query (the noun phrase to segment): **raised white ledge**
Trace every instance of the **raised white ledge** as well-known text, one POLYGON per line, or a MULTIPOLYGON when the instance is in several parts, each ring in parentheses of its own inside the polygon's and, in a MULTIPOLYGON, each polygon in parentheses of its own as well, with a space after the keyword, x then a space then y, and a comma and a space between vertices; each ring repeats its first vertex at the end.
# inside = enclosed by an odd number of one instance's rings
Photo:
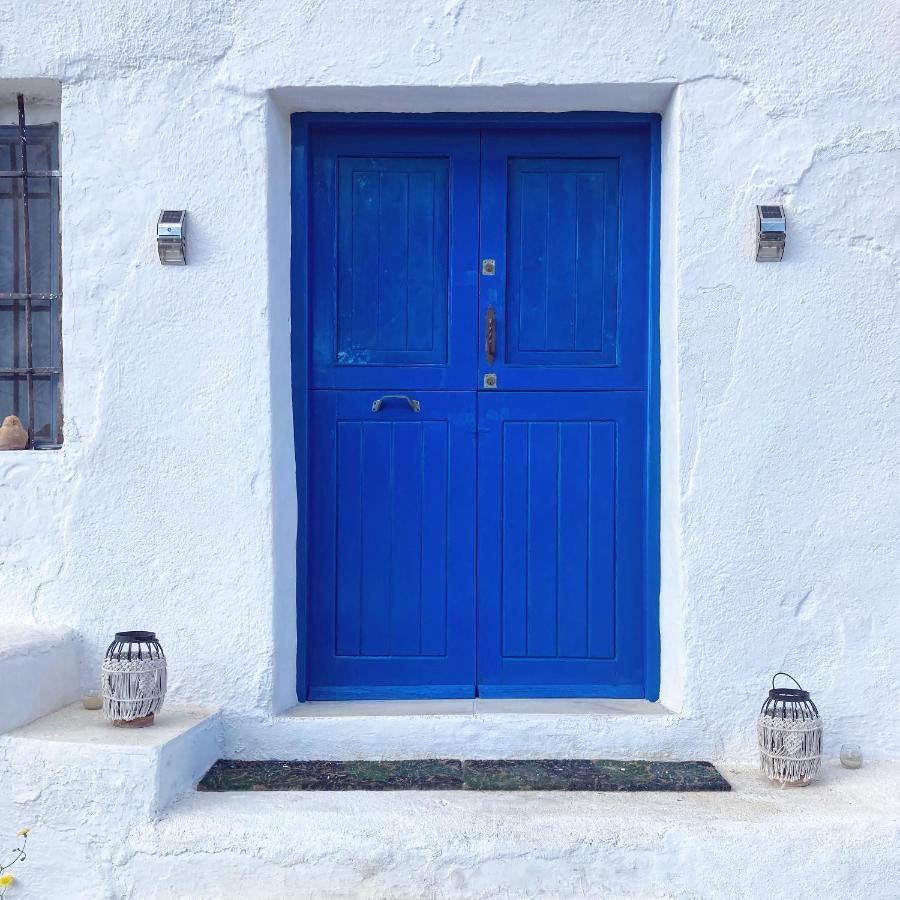
POLYGON ((324 759, 501 758, 622 758, 680 759, 714 755, 715 749, 711 744, 703 751, 705 736, 699 722, 684 719, 659 704, 641 700, 568 699, 317 701, 300 704, 280 716, 256 719, 229 717, 226 723, 226 755, 241 759, 324 759))
POLYGON ((220 712, 206 707, 166 704, 157 715, 154 725, 144 728, 118 728, 106 721, 101 711, 87 711, 77 702, 0 738, 0 771, 8 766, 8 781, 13 797, 40 799, 50 816, 61 816, 57 824, 65 825, 81 816, 81 805, 117 808, 140 821, 158 813, 193 787, 222 752, 220 712))
POLYGON ((158 749, 187 734, 218 713, 214 708, 189 705, 167 704, 156 714, 154 724, 143 728, 116 727, 107 721, 101 710, 85 710, 80 703, 74 703, 17 730, 10 736, 16 739, 101 747, 127 753, 158 749))
POLYGON ((76 635, 71 629, 59 626, 7 623, 0 628, 0 734, 10 731, 62 707, 76 699, 80 685, 76 635))

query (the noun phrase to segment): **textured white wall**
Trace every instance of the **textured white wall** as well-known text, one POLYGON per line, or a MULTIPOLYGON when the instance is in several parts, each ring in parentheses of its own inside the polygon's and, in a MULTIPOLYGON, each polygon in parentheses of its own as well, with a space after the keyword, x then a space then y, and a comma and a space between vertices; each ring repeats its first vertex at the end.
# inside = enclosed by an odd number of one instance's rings
POLYGON ((0 598, 5 618, 70 625, 83 637, 85 679, 93 682, 103 647, 116 628, 154 627, 169 653, 172 697, 223 705, 230 719, 289 706, 293 673, 293 488, 288 347, 288 112, 298 108, 479 109, 656 108, 664 111, 662 326, 664 699, 690 722, 686 733, 726 758, 752 754, 751 720, 772 671, 785 667, 808 685, 829 721, 829 747, 856 735, 871 755, 886 754, 899 743, 898 466, 897 168, 900 150, 896 60, 897 5, 799 0, 791 5, 755 0, 522 0, 518 2, 259 0, 228 4, 205 0, 0 1, 0 79, 44 78, 62 85, 66 444, 62 451, 0 456, 0 598), (788 205, 789 247, 783 264, 752 263, 753 204, 775 198, 788 205), (160 207, 189 209, 189 267, 159 267, 151 237, 160 207))

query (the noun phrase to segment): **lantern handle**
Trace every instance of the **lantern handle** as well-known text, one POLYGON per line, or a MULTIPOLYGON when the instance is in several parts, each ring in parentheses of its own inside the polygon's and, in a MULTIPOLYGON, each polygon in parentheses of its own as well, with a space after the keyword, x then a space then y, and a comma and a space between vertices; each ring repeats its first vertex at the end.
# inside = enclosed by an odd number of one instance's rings
POLYGON ((773 675, 772 682, 772 689, 775 690, 775 679, 780 675, 788 678, 802 691, 802 687, 797 680, 787 673, 783 672, 778 672, 773 675))

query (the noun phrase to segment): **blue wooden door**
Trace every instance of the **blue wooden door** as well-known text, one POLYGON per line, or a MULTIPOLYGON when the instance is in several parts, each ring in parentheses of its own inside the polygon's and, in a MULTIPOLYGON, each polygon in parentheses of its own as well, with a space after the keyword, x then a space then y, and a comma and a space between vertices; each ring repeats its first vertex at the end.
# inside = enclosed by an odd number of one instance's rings
POLYGON ((478 683, 481 696, 644 696, 645 567, 649 279, 650 145, 640 129, 614 129, 533 131, 508 129, 483 135, 482 146, 480 256, 492 262, 480 274, 480 307, 484 348, 479 367, 481 383, 496 386, 479 394, 478 505, 478 683))
POLYGON ((309 698, 473 696, 475 689, 475 550, 476 280, 479 137, 476 131, 359 127, 351 123, 313 130, 311 141, 311 251, 309 285, 311 321, 310 483, 308 645, 308 694, 309 698))
POLYGON ((310 698, 518 696, 644 696, 653 690, 645 678, 648 496, 648 348, 650 276, 650 130, 644 126, 568 125, 552 118, 514 127, 507 121, 388 117, 378 120, 330 117, 308 126, 310 363, 309 372, 309 579, 305 695, 310 698))

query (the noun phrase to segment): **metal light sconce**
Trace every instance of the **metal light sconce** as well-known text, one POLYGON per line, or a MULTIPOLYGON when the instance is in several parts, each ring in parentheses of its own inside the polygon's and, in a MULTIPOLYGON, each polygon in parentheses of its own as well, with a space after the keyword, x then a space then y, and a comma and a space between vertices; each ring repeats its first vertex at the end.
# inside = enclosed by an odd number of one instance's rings
POLYGON ((756 261, 760 262, 775 261, 781 261, 783 257, 786 239, 786 219, 783 205, 757 205, 757 226, 756 261))
POLYGON ((157 243, 160 262, 164 265, 186 265, 186 254, 185 250, 186 242, 185 230, 186 210, 161 210, 157 225, 157 243))

